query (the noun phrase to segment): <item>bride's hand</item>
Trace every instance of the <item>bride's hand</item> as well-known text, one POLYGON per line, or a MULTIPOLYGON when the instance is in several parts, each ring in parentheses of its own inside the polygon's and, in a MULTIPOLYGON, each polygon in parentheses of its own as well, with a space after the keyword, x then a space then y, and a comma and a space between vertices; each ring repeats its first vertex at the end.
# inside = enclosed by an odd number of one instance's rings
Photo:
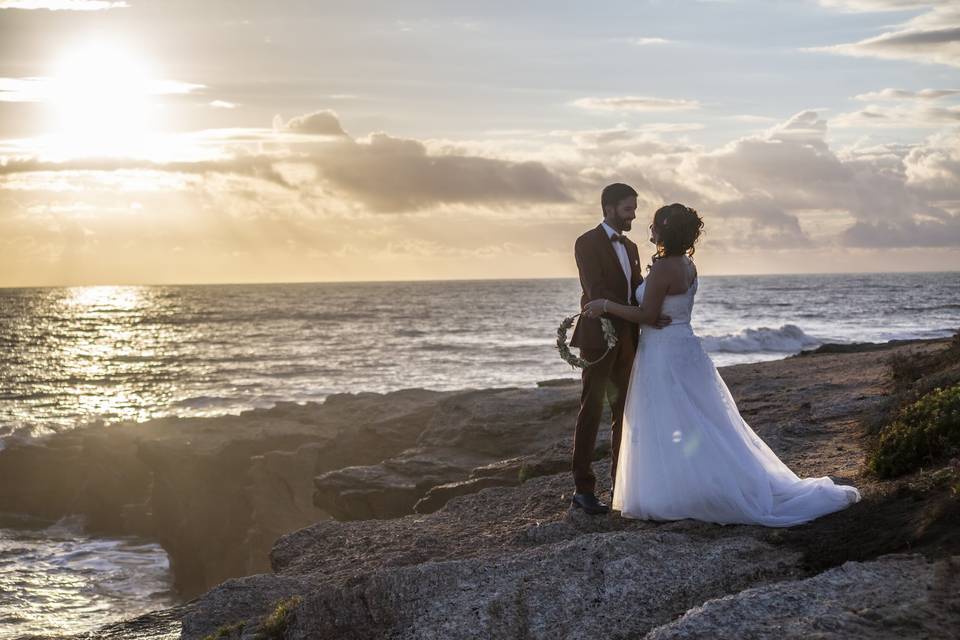
POLYGON ((584 306, 583 313, 585 315, 589 318, 599 318, 604 312, 604 308, 607 303, 607 299, 597 299, 589 302, 584 306))

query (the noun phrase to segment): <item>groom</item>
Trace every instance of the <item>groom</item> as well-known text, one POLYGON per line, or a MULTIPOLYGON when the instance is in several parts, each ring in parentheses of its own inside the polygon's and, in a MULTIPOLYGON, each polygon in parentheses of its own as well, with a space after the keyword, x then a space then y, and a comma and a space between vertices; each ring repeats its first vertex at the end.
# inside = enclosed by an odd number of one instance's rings
MULTIPOLYGON (((602 358, 598 363, 583 369, 581 403, 576 425, 572 467, 576 491, 571 504, 591 515, 609 513, 609 506, 599 501, 595 494, 596 479, 591 466, 605 396, 609 402, 612 415, 611 448, 611 481, 615 480, 622 428, 624 405, 638 339, 639 326, 611 316, 618 338, 616 346, 605 357, 606 345, 600 320, 580 315, 570 345, 580 348, 581 357, 592 362, 602 358)), ((635 289, 643 281, 637 245, 625 236, 636 216, 637 192, 627 184, 613 183, 604 188, 601 195, 603 222, 578 238, 575 244, 575 256, 582 288, 581 309, 588 301, 604 298, 624 305, 636 305, 635 289)), ((668 316, 660 316, 657 327, 666 326, 670 321, 668 316)))

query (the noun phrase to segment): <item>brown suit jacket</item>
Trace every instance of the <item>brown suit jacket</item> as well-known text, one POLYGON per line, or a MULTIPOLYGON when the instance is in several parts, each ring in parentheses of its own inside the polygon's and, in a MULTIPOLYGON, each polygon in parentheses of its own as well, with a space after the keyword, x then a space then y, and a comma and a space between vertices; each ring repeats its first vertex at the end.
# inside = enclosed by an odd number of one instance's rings
MULTIPOLYGON (((627 238, 624 244, 632 271, 632 281, 628 297, 626 278, 612 243, 601 224, 577 238, 575 245, 575 255, 582 289, 581 310, 589 300, 604 298, 626 305, 636 305, 634 290, 643 280, 637 244, 627 238)), ((578 319, 570 343, 572 347, 606 350, 600 320, 581 315, 578 319)), ((612 316, 607 316, 613 321, 620 339, 632 338, 632 344, 637 344, 639 326, 612 316)))

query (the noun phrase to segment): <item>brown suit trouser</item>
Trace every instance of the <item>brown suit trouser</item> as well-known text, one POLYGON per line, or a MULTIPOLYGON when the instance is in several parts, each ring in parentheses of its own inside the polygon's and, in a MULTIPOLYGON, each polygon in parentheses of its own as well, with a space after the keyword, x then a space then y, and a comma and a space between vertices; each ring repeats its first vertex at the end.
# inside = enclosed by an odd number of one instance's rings
MULTIPOLYGON (((595 492, 596 478, 591 467, 599 424, 603 410, 603 401, 605 396, 611 408, 611 480, 615 479, 621 439, 624 408, 636 347, 632 334, 626 337, 621 335, 614 349, 599 362, 583 370, 581 403, 576 425, 572 469, 577 492, 595 492)), ((582 348, 581 357, 589 361, 594 361, 603 356, 604 349, 582 348)))

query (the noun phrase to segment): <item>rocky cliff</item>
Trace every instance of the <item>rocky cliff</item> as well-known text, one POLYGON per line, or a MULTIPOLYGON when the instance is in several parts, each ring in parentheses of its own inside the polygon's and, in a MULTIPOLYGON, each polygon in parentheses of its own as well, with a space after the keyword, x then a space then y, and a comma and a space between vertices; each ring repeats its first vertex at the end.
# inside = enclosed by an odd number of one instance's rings
POLYGON ((157 539, 169 554, 178 590, 189 598, 227 579, 269 570, 268 555, 273 542, 282 534, 330 516, 322 503, 314 505, 312 482, 316 475, 345 466, 375 463, 413 446, 428 424, 443 394, 419 389, 388 394, 334 395, 322 404, 281 403, 270 409, 214 418, 164 418, 141 423, 96 424, 52 436, 41 442, 11 442, 0 454, 0 510, 54 518, 74 513, 85 514, 90 532, 109 534, 137 534, 157 539))
MULTIPOLYGON (((860 487, 865 499, 842 512, 790 529, 626 520, 615 514, 592 518, 568 509, 571 480, 566 468, 579 390, 578 384, 545 385, 537 388, 435 393, 421 391, 336 396, 323 405, 292 405, 220 419, 159 421, 67 435, 45 453, 18 447, 0 453, 0 509, 47 499, 46 514, 85 509, 102 527, 131 526, 158 537, 195 584, 216 582, 212 568, 232 576, 184 605, 99 629, 89 638, 559 638, 634 637, 667 638, 765 637, 798 638, 950 637, 960 626, 960 479, 957 468, 928 469, 892 482, 866 475, 863 462, 870 443, 865 426, 891 402, 891 357, 910 358, 947 349, 947 341, 930 341, 725 368, 722 372, 748 422, 801 477, 827 475, 860 487), (83 473, 85 492, 39 477, 26 499, 5 481, 44 464, 62 464, 60 474, 83 473), (93 451, 119 462, 109 473, 80 465, 93 451), (119 526, 110 508, 111 500, 128 505, 119 526)), ((597 475, 603 479, 608 463, 600 461, 597 475)))

